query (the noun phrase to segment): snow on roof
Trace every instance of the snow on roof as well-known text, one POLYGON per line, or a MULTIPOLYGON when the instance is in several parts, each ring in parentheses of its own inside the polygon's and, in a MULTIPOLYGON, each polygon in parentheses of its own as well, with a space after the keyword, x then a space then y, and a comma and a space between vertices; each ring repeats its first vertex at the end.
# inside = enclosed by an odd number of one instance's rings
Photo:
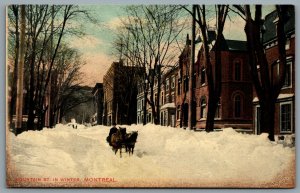
MULTIPOLYGON (((294 94, 279 94, 278 98, 276 99, 281 99, 290 98, 294 96, 294 94)), ((258 100, 259 102, 258 97, 254 97, 253 101, 251 102, 258 102, 258 100)))
POLYGON ((162 109, 171 108, 175 108, 175 104, 173 103, 168 103, 164 104, 161 108, 162 109))

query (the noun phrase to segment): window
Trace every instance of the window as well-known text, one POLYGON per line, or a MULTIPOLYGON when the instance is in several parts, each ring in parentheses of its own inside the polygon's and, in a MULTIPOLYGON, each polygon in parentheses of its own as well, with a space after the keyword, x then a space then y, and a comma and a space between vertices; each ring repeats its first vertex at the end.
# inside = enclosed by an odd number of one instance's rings
POLYGON ((161 92, 161 105, 165 104, 164 103, 164 92, 161 92))
POLYGON ((155 93, 154 102, 156 106, 158 100, 157 99, 157 93, 155 93))
POLYGON ((287 39, 286 41, 285 50, 289 50, 290 48, 290 39, 287 39))
POLYGON ((240 81, 241 79, 241 64, 238 60, 237 63, 236 61, 234 65, 235 67, 235 76, 234 80, 236 81, 240 81))
POLYGON ((167 77, 166 81, 165 85, 166 83, 166 91, 170 90, 169 89, 169 79, 167 77))
POLYGON ((201 107, 200 114, 200 118, 206 118, 206 100, 203 98, 201 101, 201 107))
POLYGON ((175 76, 173 76, 172 75, 171 86, 172 89, 175 88, 175 76))
POLYGON ((283 86, 283 88, 290 87, 292 83, 292 61, 287 61, 286 66, 287 67, 286 71, 286 75, 285 80, 283 86))
POLYGON ((177 92, 179 96, 181 93, 181 81, 179 77, 178 79, 178 89, 177 92))
POLYGON ((144 100, 142 98, 141 103, 141 110, 144 106, 144 100))
POLYGON ((202 68, 201 73, 201 85, 204 85, 205 83, 205 68, 202 68))
POLYGON ((185 76, 184 83, 184 92, 188 92, 189 88, 188 90, 189 86, 188 88, 189 82, 189 77, 187 76, 185 76))
POLYGON ((289 103, 284 103, 280 104, 280 132, 285 133, 291 133, 292 131, 292 106, 291 102, 287 102, 289 103))
POLYGON ((137 116, 137 122, 140 123, 140 118, 141 117, 137 116))
POLYGON ((165 103, 169 103, 169 94, 167 92, 166 95, 165 103))
POLYGON ((236 95, 234 98, 234 116, 237 118, 241 117, 241 97, 240 95, 236 95))

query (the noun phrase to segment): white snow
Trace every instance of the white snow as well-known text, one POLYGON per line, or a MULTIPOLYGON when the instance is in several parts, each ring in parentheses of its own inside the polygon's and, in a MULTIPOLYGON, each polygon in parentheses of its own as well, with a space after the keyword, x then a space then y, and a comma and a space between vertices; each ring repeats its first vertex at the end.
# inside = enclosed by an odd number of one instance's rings
MULTIPOLYGON (((14 168, 12 176, 31 178, 81 178, 90 178, 105 177, 114 178, 118 183, 107 185, 114 186, 123 182, 143 180, 144 184, 153 184, 153 180, 168 179, 171 186, 173 181, 182 185, 207 186, 207 182, 214 182, 210 186, 227 186, 231 183, 258 186, 262 184, 272 183, 275 177, 282 174, 292 165, 295 157, 295 148, 286 147, 281 144, 269 142, 266 133, 258 136, 238 133, 231 128, 227 128, 219 132, 196 132, 179 128, 166 127, 149 124, 145 126, 137 125, 126 126, 128 131, 138 130, 138 137, 133 157, 123 153, 121 159, 118 152, 116 156, 106 141, 109 131, 109 127, 101 126, 87 127, 78 124, 78 130, 66 125, 58 125, 53 129, 45 129, 41 131, 29 131, 16 136, 9 132, 7 140, 10 165, 14 168)), ((144 186, 139 183, 135 186, 144 186)), ((292 176, 284 176, 289 178, 292 176)))
MULTIPOLYGON (((294 96, 294 94, 278 94, 280 95, 276 98, 279 99, 283 99, 290 98, 294 96)), ((254 97, 252 102, 258 102, 259 101, 258 97, 254 97)))
POLYGON ((175 103, 168 103, 164 104, 161 108, 162 109, 171 108, 175 108, 175 103))

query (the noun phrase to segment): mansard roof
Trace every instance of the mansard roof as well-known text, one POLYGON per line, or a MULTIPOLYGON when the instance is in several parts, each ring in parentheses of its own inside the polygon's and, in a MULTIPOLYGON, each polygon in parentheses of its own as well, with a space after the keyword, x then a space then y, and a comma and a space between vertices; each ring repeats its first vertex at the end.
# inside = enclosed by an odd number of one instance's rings
MULTIPOLYGON (((277 12, 276 10, 275 10, 267 15, 266 15, 264 23, 266 30, 263 36, 264 43, 266 43, 275 39, 276 39, 276 23, 278 19, 277 12)), ((287 9, 288 15, 288 16, 286 19, 285 25, 284 28, 286 34, 288 35, 294 33, 295 33, 295 10, 293 5, 286 5, 282 7, 286 9, 287 9)))

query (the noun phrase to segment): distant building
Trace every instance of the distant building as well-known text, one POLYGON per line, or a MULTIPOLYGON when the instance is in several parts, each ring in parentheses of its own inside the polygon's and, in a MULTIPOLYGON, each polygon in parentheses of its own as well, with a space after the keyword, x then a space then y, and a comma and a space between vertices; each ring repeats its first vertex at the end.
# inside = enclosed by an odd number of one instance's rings
POLYGON ((103 124, 110 125, 114 122, 117 124, 133 124, 137 122, 137 83, 140 79, 143 72, 142 68, 126 65, 121 61, 119 62, 113 62, 111 66, 104 76, 103 81, 104 105, 103 124))
POLYGON ((103 92, 103 83, 96 83, 95 87, 93 88, 92 93, 94 97, 94 104, 96 108, 96 114, 95 119, 93 122, 95 121, 97 125, 102 125, 103 123, 103 92))
MULTIPOLYGON (((282 135, 295 133, 295 13, 294 6, 288 6, 289 16, 285 24, 285 32, 287 36, 286 46, 285 47, 286 51, 287 69, 286 75, 286 79, 277 100, 275 108, 275 135, 282 135)), ((278 63, 275 62, 279 60, 278 45, 276 31, 276 25, 278 21, 277 13, 278 12, 274 11, 267 15, 266 15, 264 24, 266 29, 263 37, 268 63, 273 66, 269 68, 272 69, 273 73, 279 73, 278 63)), ((253 124, 255 129, 255 133, 259 134, 263 132, 269 132, 263 128, 260 127, 260 107, 258 99, 256 95, 255 89, 253 89, 254 94, 253 103, 253 118, 254 116, 253 124)))

